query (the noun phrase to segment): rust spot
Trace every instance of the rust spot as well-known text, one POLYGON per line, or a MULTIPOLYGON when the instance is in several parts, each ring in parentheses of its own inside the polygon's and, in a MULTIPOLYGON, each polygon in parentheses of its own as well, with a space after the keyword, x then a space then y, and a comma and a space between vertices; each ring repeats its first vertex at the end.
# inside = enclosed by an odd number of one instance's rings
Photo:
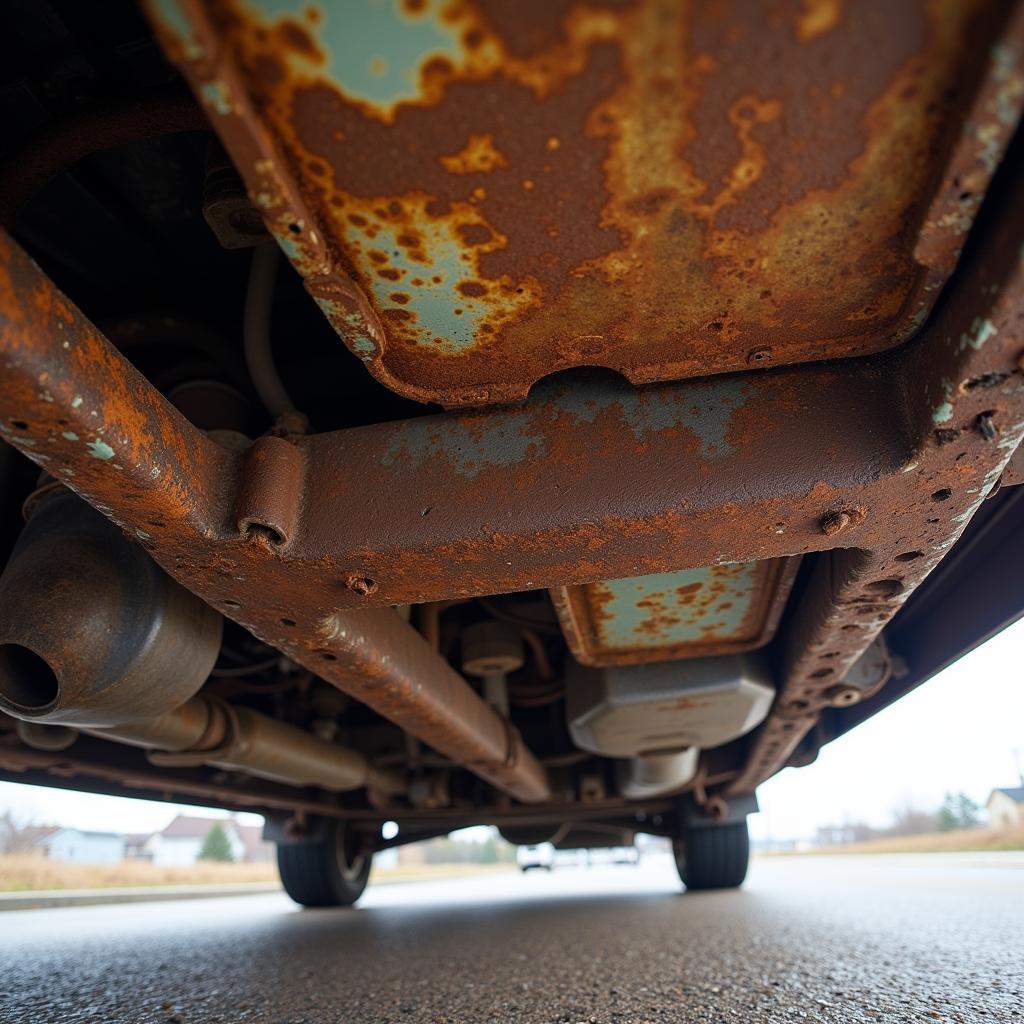
POLYGON ((508 167, 508 160, 495 146, 493 136, 489 133, 471 134, 466 144, 458 153, 439 157, 441 165, 452 174, 487 173, 496 169, 508 167))
MULTIPOLYGON (((389 330, 367 363, 389 386, 409 395, 456 404, 522 397, 542 375, 595 359, 573 345, 573 337, 603 338, 598 361, 637 383, 878 351, 904 339, 919 326, 951 265, 949 253, 966 232, 987 179, 965 141, 954 157, 971 171, 936 198, 948 126, 964 114, 974 45, 984 51, 998 21, 981 0, 934 4, 843 4, 836 0, 805 0, 796 11, 766 19, 735 9, 652 0, 633 4, 551 2, 529 12, 495 3, 412 12, 452 38, 445 53, 424 52, 392 100, 371 99, 346 80, 345 68, 318 61, 327 33, 290 17, 262 20, 240 2, 212 0, 220 50, 242 72, 247 102, 296 178, 299 199, 325 242, 324 255, 351 270, 389 330), (410 227, 422 232, 419 244, 388 260, 410 261, 444 271, 430 291, 414 290, 409 304, 420 316, 403 324, 386 315, 391 293, 375 272, 376 255, 410 227), (485 290, 465 305, 464 282, 479 282, 485 290), (329 176, 309 169, 310 159, 330 168, 329 176)), ((997 126, 990 149, 997 153, 1010 131, 997 126)))
POLYGON ((801 10, 796 20, 796 37, 801 42, 809 42, 834 30, 840 21, 843 5, 842 0, 801 0, 801 10))

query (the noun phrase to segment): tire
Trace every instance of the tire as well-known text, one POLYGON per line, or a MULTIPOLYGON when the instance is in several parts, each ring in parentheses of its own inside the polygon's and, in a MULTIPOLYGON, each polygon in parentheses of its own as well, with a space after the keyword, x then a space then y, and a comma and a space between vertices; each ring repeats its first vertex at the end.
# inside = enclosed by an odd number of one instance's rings
POLYGON ((735 888, 741 885, 746 877, 749 861, 749 839, 746 820, 727 824, 687 828, 682 836, 673 840, 673 851, 679 876, 689 891, 735 888))
POLYGON ((284 889, 292 900, 306 907, 351 906, 359 899, 366 887, 372 863, 372 854, 359 851, 354 846, 354 834, 343 821, 328 825, 326 835, 320 839, 276 845, 279 872, 284 889))

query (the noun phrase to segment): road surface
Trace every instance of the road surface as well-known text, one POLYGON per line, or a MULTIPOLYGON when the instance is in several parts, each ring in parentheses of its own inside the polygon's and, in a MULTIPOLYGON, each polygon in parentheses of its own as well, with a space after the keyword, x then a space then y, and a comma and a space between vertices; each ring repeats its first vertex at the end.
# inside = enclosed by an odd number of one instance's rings
POLYGON ((128 1021, 191 1024, 198 1022, 473 1024, 512 1022, 842 1021, 1018 1021, 1024 1019, 1024 856, 933 855, 929 856, 779 858, 756 862, 745 890, 683 896, 666 859, 631 867, 601 867, 372 888, 356 912, 300 911, 279 893, 203 901, 11 912, 0 917, 0 1021, 39 1024, 128 1021))

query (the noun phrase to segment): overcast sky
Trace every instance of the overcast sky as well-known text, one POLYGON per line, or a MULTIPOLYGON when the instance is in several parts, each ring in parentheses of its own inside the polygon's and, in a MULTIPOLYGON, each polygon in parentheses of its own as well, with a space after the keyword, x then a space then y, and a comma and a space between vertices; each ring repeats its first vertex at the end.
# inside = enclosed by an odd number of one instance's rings
MULTIPOLYGON (((1019 785, 1014 755, 1024 763, 1024 619, 872 719, 823 749, 815 764, 801 769, 787 769, 759 790, 762 813, 751 819, 752 834, 759 837, 790 838, 811 837, 818 825, 858 821, 887 825, 895 808, 909 804, 925 810, 937 807, 946 791, 964 791, 982 804, 993 787, 1019 785)), ((0 810, 11 809, 40 823, 54 823, 98 830, 141 832, 160 829, 183 807, 162 803, 112 798, 0 782, 0 810)), ((206 809, 192 813, 214 814, 206 809)))

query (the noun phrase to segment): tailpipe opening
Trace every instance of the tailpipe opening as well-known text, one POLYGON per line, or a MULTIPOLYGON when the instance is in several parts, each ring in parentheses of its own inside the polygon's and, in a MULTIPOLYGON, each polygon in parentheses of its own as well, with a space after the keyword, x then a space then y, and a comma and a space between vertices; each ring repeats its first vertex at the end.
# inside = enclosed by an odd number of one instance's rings
POLYGON ((19 643, 1 643, 0 648, 0 701, 13 709, 17 709, 26 714, 42 714, 56 703, 60 694, 60 681, 48 662, 33 650, 19 643))

